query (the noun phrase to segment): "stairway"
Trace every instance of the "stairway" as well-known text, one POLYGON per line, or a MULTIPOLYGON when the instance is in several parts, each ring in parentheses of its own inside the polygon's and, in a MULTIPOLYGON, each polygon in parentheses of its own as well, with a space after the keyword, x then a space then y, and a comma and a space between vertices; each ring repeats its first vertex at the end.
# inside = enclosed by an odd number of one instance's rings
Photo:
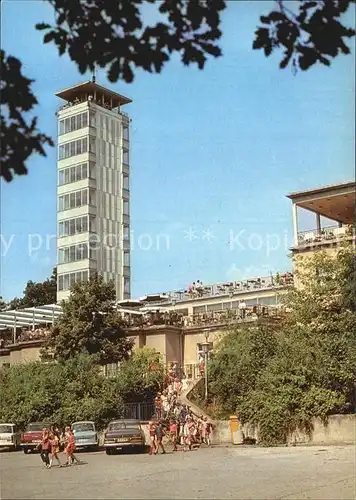
POLYGON ((211 423, 212 421, 211 417, 207 414, 199 407, 193 403, 189 399, 189 395, 191 392, 202 379, 183 379, 182 382, 183 387, 180 395, 178 399, 178 404, 185 405, 189 406, 193 414, 197 417, 203 416, 207 418, 211 423))

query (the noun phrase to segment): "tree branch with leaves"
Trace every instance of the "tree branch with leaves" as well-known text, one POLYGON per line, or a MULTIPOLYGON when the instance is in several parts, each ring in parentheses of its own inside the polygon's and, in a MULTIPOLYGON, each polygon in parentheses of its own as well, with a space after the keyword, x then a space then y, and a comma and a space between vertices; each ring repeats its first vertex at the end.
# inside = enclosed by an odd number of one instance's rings
MULTIPOLYGON (((60 56, 67 54, 76 65, 81 74, 96 67, 106 68, 109 81, 114 82, 121 80, 132 83, 138 68, 151 73, 160 73, 174 53, 179 54, 183 65, 196 64, 201 71, 210 57, 218 57, 223 54, 218 43, 221 37, 221 14, 228 4, 224 0, 47 0, 56 15, 54 25, 42 22, 37 23, 36 28, 45 32, 43 43, 54 43, 60 56), (144 9, 151 5, 156 6, 158 22, 146 23, 144 9)), ((262 49, 267 57, 278 49, 284 53, 280 68, 291 66, 293 71, 306 70, 318 63, 329 66, 332 60, 340 54, 350 54, 346 41, 355 35, 355 30, 345 25, 343 17, 355 0, 296 1, 293 11, 288 2, 280 0, 276 2, 276 9, 260 18, 262 26, 256 30, 253 49, 262 49)), ((16 175, 27 174, 26 162, 34 152, 46 156, 44 146, 53 146, 53 140, 37 129, 37 117, 27 122, 26 113, 33 110, 38 101, 29 87, 33 81, 22 74, 20 60, 1 52, 1 113, 0 120, 1 158, 0 177, 9 182, 16 175)))
POLYGON ((68 299, 62 302, 62 314, 54 325, 44 348, 44 355, 48 350, 53 354, 55 359, 62 360, 67 360, 84 353, 96 356, 98 363, 103 365, 128 359, 134 343, 127 336, 121 320, 114 307, 115 299, 115 289, 112 282, 104 283, 102 276, 96 276, 85 282, 75 283, 71 289, 71 293, 68 299))

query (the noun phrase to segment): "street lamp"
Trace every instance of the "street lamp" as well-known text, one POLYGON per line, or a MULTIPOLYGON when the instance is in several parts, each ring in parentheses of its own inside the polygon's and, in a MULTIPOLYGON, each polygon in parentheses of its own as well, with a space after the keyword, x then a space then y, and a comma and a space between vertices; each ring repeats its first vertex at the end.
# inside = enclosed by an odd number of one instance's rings
POLYGON ((208 356, 210 349, 210 345, 208 341, 209 337, 209 330, 205 330, 204 333, 205 337, 205 341, 202 345, 204 356, 205 363, 204 364, 205 369, 204 373, 205 377, 205 400, 207 400, 208 396, 208 371, 207 366, 208 360, 208 356))
POLYGON ((92 314, 93 320, 95 320, 97 316, 104 316, 108 314, 109 313, 98 311, 93 311, 92 314))

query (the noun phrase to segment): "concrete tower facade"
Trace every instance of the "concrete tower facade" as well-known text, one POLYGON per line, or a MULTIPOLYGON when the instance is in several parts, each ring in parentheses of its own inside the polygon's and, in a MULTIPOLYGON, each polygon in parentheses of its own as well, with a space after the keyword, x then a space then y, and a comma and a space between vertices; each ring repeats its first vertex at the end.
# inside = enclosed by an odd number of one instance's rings
POLYGON ((76 282, 87 280, 93 272, 102 275, 105 281, 114 280, 117 299, 122 300, 130 297, 130 201, 129 118, 127 114, 121 111, 122 106, 132 102, 128 98, 105 88, 91 81, 57 92, 57 96, 66 101, 57 114, 58 118, 57 240, 57 265, 58 279, 57 302, 68 297, 71 285, 76 282))

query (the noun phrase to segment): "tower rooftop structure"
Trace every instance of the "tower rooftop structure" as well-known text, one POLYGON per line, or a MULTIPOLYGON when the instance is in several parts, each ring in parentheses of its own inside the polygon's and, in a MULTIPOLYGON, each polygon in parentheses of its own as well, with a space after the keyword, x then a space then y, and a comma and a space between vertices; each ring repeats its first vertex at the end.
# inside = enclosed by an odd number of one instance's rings
POLYGON ((58 97, 70 103, 74 103, 76 99, 82 102, 87 101, 90 95, 97 102, 112 102, 112 108, 118 107, 133 102, 130 98, 124 96, 114 91, 105 88, 93 81, 87 81, 65 89, 55 94, 58 97))

